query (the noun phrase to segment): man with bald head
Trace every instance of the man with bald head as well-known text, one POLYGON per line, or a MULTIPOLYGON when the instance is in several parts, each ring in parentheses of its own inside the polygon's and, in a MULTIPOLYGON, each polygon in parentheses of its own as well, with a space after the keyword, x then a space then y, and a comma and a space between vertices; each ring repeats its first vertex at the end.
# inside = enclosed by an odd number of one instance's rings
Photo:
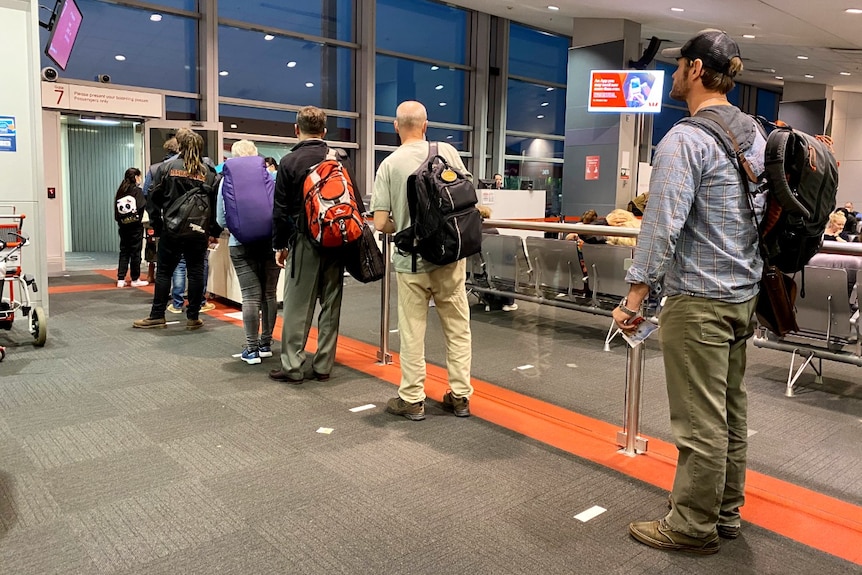
MULTIPOLYGON (((393 262, 397 277, 401 378, 398 396, 387 403, 387 412, 414 420, 425 419, 425 336, 430 299, 433 297, 446 342, 448 375, 450 388, 443 397, 443 408, 462 418, 470 415, 469 399, 473 392, 470 380, 471 354, 471 339, 469 309, 465 287, 466 259, 442 266, 433 265, 417 255, 414 269, 413 255, 395 252, 393 262)), ((426 140, 427 114, 425 107, 417 101, 406 101, 398 106, 394 125, 402 144, 381 163, 376 174, 371 202, 376 230, 392 234, 411 226, 407 197, 407 179, 427 158, 430 146, 426 140)), ((441 141, 437 151, 452 167, 472 179, 455 148, 441 141)))

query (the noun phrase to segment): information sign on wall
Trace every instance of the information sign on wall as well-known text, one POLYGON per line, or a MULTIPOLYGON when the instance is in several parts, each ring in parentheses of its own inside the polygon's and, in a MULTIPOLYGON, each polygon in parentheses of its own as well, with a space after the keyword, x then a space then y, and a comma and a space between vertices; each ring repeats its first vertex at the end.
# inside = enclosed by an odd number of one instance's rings
POLYGON ((42 82, 42 108, 68 110, 125 116, 163 118, 164 100, 163 95, 155 93, 131 91, 99 86, 86 86, 62 83, 42 82))
POLYGON ((591 156, 586 156, 585 167, 585 180, 599 180, 600 162, 600 156, 596 155, 591 156))
POLYGON ((0 116, 0 151, 5 152, 13 152, 17 151, 17 143, 16 145, 17 136, 15 118, 10 116, 0 116))

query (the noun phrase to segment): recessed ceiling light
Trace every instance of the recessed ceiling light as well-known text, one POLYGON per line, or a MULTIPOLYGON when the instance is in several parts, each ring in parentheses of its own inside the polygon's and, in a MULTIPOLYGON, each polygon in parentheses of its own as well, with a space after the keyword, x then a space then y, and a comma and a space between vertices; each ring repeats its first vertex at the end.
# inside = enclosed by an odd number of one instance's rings
POLYGON ((443 107, 447 105, 447 102, 441 102, 440 101, 439 106, 443 107))
POLYGON ((158 22, 162 20, 162 15, 160 14, 153 14, 150 16, 150 20, 154 22, 158 22))
POLYGON ((230 128, 232 129, 236 129, 238 128, 237 124, 230 124, 230 128))
POLYGON ((219 72, 219 76, 228 76, 229 74, 229 72, 225 70, 223 70, 219 72))
POLYGON ((448 139, 452 139, 455 137, 452 135, 447 135, 446 139, 447 138, 448 139))
POLYGON ((441 90, 445 87, 441 84, 436 86, 435 85, 435 90, 441 90))
POLYGON ((126 59, 126 57, 125 56, 121 54, 117 54, 116 56, 115 54, 115 60, 120 61, 125 61, 126 59))
POLYGON ((850 72, 846 72, 843 71, 838 73, 841 75, 844 76, 850 76, 851 74, 850 72))
POLYGON ((755 39, 756 37, 755 35, 749 34, 743 34, 742 37, 748 39, 755 39))
POLYGON ((314 84, 311 82, 306 82, 305 85, 307 88, 311 88, 314 87, 314 84))
POLYGON ((546 116, 542 115, 537 115, 537 119, 542 119, 546 116))
POLYGON ((803 55, 799 55, 798 54, 797 59, 803 60, 807 60, 810 58, 807 56, 803 55))
POLYGON ((853 14, 862 14, 862 9, 854 8, 849 8, 845 10, 846 13, 853 14))
POLYGON ((805 74, 804 77, 809 79, 813 79, 815 76, 811 74, 805 74))
POLYGON ((673 7, 669 10, 676 12, 684 12, 684 9, 682 8, 677 7, 673 7))
POLYGON ((559 10, 559 6, 549 5, 547 6, 548 10, 557 11, 559 10))
POLYGON ((547 90, 545 91, 549 92, 554 91, 554 88, 553 87, 549 87, 545 89, 547 90))
POLYGON ((266 41, 270 41, 274 39, 275 37, 275 36, 270 34, 266 34, 264 37, 264 38, 266 41))
POLYGON ((433 65, 432 67, 431 65, 431 70, 435 71, 439 69, 439 66, 433 65))
POLYGON ((543 102, 539 105, 541 105, 541 107, 546 107, 550 104, 547 102, 543 102))
POLYGON ((287 67, 292 68, 296 66, 298 64, 294 61, 288 61, 286 65, 287 67))
POLYGON ((782 76, 775 76, 775 79, 779 80, 783 80, 785 78, 782 76))

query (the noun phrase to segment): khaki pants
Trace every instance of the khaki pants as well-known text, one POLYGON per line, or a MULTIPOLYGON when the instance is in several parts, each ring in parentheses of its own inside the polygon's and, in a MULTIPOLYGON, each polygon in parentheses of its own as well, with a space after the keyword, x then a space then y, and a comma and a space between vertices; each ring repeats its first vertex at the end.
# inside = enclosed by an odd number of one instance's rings
POLYGON ((683 295, 669 297, 661 313, 661 335, 672 430, 679 454, 672 494, 672 508, 666 519, 672 529, 694 537, 704 537, 714 532, 716 524, 739 525, 739 509, 744 503, 747 439, 747 394, 743 379, 746 366, 746 344, 754 329, 752 318, 757 298, 736 304, 683 295))
POLYGON ((471 358, 472 353, 469 309, 465 287, 466 260, 462 260, 436 269, 429 273, 397 273, 398 299, 398 321, 400 340, 401 381, 398 395, 405 401, 412 403, 425 400, 424 384, 426 376, 425 351, 425 339, 429 301, 433 297, 446 342, 448 379, 453 394, 458 397, 469 397, 474 392, 470 380, 471 358))

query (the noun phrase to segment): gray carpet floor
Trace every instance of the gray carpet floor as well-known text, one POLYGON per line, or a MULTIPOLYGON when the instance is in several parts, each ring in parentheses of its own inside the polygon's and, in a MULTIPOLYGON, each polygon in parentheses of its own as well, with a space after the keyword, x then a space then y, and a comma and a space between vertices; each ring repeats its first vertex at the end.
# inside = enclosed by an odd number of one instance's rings
MULTIPOLYGON (((456 419, 429 401, 427 420, 415 423, 383 413, 383 406, 396 387, 340 365, 329 382, 287 386, 266 379, 277 360, 250 367, 231 357, 243 343, 241 327, 209 318, 203 330, 133 330, 130 322, 147 314, 150 297, 142 290, 124 289, 51 295, 47 346, 30 347, 23 324, 0 334, 0 344, 10 345, 0 372, 0 574, 98 573, 145 574, 391 573, 396 574, 714 573, 759 574, 859 573, 859 567, 750 524, 716 556, 702 557, 657 552, 634 542, 626 533, 627 522, 663 515, 664 491, 476 418, 456 419), (597 504, 608 511, 583 524, 573 516, 597 504), (367 404, 377 407, 356 413, 349 409, 367 404)), ((824 386, 806 385, 795 399, 782 396, 789 354, 750 348, 751 468, 861 506, 862 502, 862 393, 859 368, 829 364, 824 386)), ((512 313, 473 310, 474 376, 608 422, 622 421, 624 350, 619 342, 601 352, 607 319, 523 303, 512 313)), ((379 288, 347 282, 341 334, 377 344, 379 288)), ((643 433, 670 440, 660 353, 654 346, 648 350, 643 407, 643 433)), ((441 365, 445 353, 435 315, 430 314, 427 361, 441 365)), ((74 274, 50 281, 52 286, 111 282, 103 276, 74 274)))

